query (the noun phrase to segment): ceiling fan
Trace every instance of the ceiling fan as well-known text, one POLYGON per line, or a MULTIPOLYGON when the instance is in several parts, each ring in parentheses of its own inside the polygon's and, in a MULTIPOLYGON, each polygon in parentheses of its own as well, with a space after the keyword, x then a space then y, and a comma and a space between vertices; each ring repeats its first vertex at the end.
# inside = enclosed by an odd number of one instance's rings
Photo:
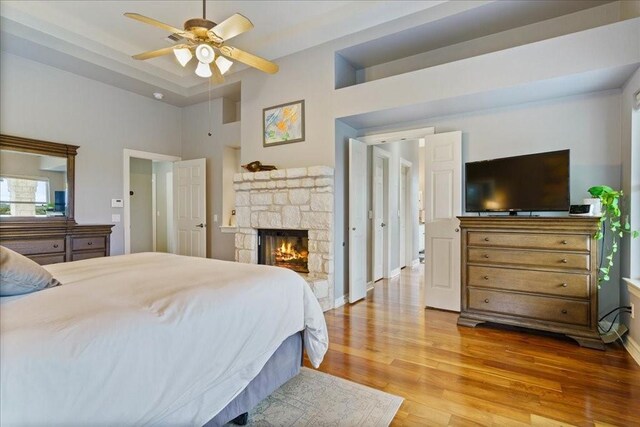
POLYGON ((196 75, 205 78, 211 77, 214 82, 221 83, 225 80, 223 75, 229 70, 235 60, 267 73, 273 74, 277 72, 279 68, 277 64, 247 52, 225 44, 230 39, 252 29, 253 25, 250 20, 240 14, 235 14, 218 24, 206 19, 206 0, 203 0, 203 18, 195 18, 187 20, 183 26, 183 30, 137 13, 124 13, 126 17, 169 31, 177 41, 182 39, 181 43, 168 47, 142 53, 132 56, 139 61, 174 53, 179 63, 184 67, 189 63, 195 54, 198 64, 195 71, 196 75))

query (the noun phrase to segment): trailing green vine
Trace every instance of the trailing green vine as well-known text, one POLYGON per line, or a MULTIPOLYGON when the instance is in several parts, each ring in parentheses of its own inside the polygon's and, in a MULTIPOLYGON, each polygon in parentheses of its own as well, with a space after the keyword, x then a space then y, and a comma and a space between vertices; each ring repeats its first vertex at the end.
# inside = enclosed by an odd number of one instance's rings
POLYGON ((637 230, 632 230, 627 216, 623 221, 620 206, 620 198, 624 195, 622 190, 617 191, 606 185, 590 187, 588 191, 593 197, 600 199, 602 207, 601 228, 595 233, 595 238, 599 240, 604 238, 607 225, 612 234, 611 241, 611 247, 607 248, 603 239, 603 257, 606 249, 608 249, 606 257, 606 265, 600 265, 599 272, 599 282, 607 282, 610 278, 610 271, 614 264, 613 258, 618 249, 618 242, 625 234, 629 234, 633 238, 637 238, 640 234, 637 230))

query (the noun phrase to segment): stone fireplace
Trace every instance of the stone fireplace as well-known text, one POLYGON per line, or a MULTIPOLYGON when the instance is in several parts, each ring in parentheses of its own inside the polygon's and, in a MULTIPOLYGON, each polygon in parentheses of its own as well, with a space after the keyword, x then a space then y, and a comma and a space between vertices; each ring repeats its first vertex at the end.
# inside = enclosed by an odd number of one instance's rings
POLYGON ((239 173, 234 175, 234 186, 236 193, 236 215, 238 229, 235 236, 236 261, 246 263, 260 263, 278 265, 296 271, 306 279, 325 312, 334 306, 334 256, 333 252, 334 236, 333 223, 334 173, 333 168, 325 166, 313 166, 306 168, 297 168, 251 173, 239 173), (306 274, 304 268, 301 258, 306 258, 306 274), (257 242, 260 230, 260 242, 257 242))

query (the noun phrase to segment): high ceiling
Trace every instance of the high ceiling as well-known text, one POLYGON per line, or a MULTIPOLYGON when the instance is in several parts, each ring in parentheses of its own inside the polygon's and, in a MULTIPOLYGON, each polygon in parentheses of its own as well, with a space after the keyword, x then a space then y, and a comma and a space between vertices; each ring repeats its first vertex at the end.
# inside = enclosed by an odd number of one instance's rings
MULTIPOLYGON (((166 47, 172 44, 164 31, 123 17, 124 12, 136 12, 180 28, 186 19, 202 17, 202 1, 171 1, 2 1, 0 7, 2 37, 1 42, 2 50, 56 66, 79 69, 95 66, 115 71, 126 77, 143 81, 187 97, 206 90, 203 80, 195 76, 192 69, 180 67, 172 55, 145 61, 133 61, 131 55, 145 51, 166 47)), ((254 29, 233 39, 229 44, 271 60, 297 52, 442 3, 437 1, 207 1, 207 18, 217 23, 236 13, 242 13, 254 23, 254 29)), ((231 69, 237 71, 243 68, 237 64, 231 69)))
MULTIPOLYGON (((132 60, 131 55, 172 45, 163 30, 123 17, 124 12, 136 12, 180 28, 185 20, 202 16, 202 2, 198 0, 162 1, 87 0, 79 1, 36 0, 24 1, 0 0, 0 47, 3 51, 14 54, 148 96, 160 88, 165 94, 165 101, 175 105, 185 105, 205 100, 209 89, 207 83, 193 74, 194 61, 185 68, 180 67, 172 55, 145 61, 132 60)), ((357 1, 207 1, 207 18, 215 22, 220 22, 235 13, 242 13, 254 23, 254 29, 231 40, 228 44, 272 60, 401 18, 414 19, 411 15, 426 12, 437 16, 441 7, 466 9, 468 13, 460 13, 454 25, 450 21, 440 20, 441 24, 417 22, 418 27, 384 38, 389 48, 380 49, 381 40, 374 40, 343 52, 350 60, 364 64, 373 57, 369 51, 373 45, 380 52, 412 54, 408 49, 421 49, 425 46, 414 47, 416 40, 431 40, 435 47, 456 43, 460 37, 479 37, 488 32, 523 25, 538 20, 547 19, 605 3, 610 0, 521 0, 508 2, 485 0, 447 2, 443 0, 421 1, 357 1), (422 37, 414 37, 417 30, 424 32, 422 37)), ((246 67, 236 63, 228 76, 228 84, 213 89, 212 96, 237 96, 239 86, 236 72, 246 67)))

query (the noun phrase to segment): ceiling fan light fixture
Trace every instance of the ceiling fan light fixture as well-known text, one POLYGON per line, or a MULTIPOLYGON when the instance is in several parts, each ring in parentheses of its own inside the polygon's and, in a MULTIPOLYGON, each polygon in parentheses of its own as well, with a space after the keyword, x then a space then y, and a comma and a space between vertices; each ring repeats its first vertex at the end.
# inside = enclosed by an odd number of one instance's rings
POLYGON ((193 56, 191 52, 188 48, 177 48, 173 50, 175 56, 181 66, 185 67, 190 60, 191 60, 193 56))
POLYGON ((219 69, 222 75, 224 75, 230 69, 233 64, 233 62, 222 56, 218 56, 218 57, 215 62, 219 69))
POLYGON ((195 71, 196 75, 203 78, 208 78, 212 76, 212 72, 210 67, 208 63, 200 62, 199 62, 197 67, 195 71))
POLYGON ((214 61, 215 57, 215 53, 212 47, 207 44, 202 44, 198 45, 195 51, 197 59, 202 63, 209 64, 214 61))

